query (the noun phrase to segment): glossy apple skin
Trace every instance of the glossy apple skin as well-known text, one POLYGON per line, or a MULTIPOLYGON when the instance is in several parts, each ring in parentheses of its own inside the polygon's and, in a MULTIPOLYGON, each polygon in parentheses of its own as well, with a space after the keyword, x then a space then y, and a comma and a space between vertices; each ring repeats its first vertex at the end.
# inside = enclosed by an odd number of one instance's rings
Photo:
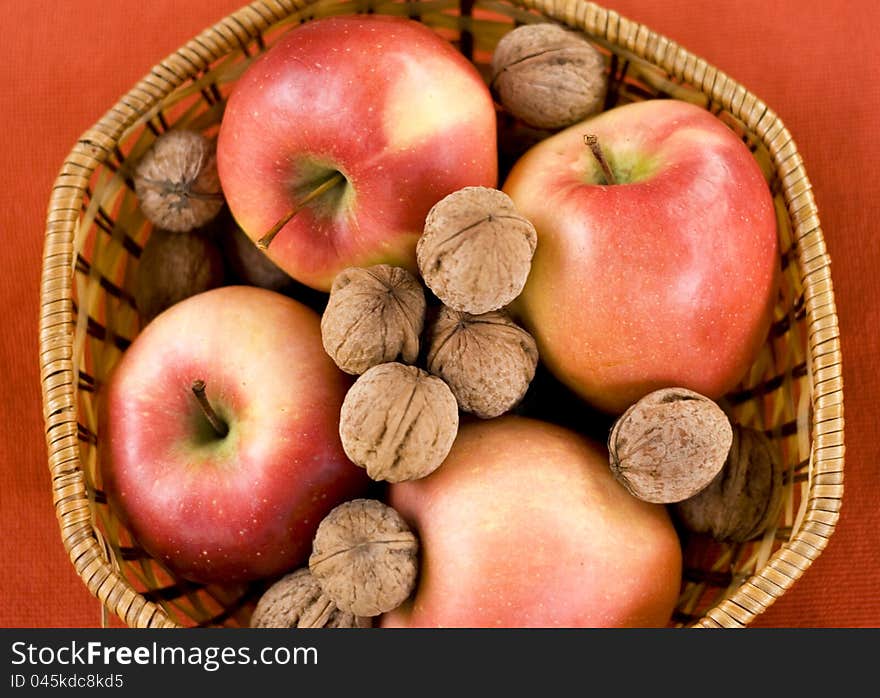
POLYGON ((363 492, 368 479, 345 457, 338 434, 338 415, 349 380, 322 351, 318 315, 296 301, 270 290, 232 285, 200 294, 174 305, 147 325, 121 357, 102 395, 101 451, 104 486, 111 502, 143 548, 183 578, 206 583, 232 583, 273 576, 300 564, 309 555, 312 537, 322 517, 337 504, 363 492), (205 380, 208 400, 231 429, 225 439, 216 438, 190 388, 195 379, 205 380))
POLYGON ((389 501, 412 526, 420 538, 421 567, 418 585, 409 602, 380 618, 381 627, 647 627, 668 625, 681 588, 681 547, 665 507, 632 498, 612 477, 605 448, 561 427, 515 415, 464 425, 448 457, 440 467, 426 478, 391 485, 389 501))
POLYGON ((743 378, 765 338, 771 321, 778 280, 778 248, 774 207, 769 189, 755 159, 735 134, 707 110, 676 100, 651 100, 615 108, 551 137, 528 151, 515 165, 503 187, 538 230, 538 243, 531 273, 515 310, 536 339, 542 359, 559 379, 603 411, 617 414, 653 389, 682 385, 716 400, 743 378), (583 137, 595 133, 613 168, 630 181, 608 187, 583 137))
POLYGON ((302 193, 302 183, 338 169, 349 183, 298 213, 270 244, 268 255, 294 279, 320 290, 328 290, 335 275, 345 267, 389 263, 416 270, 415 245, 430 207, 449 193, 467 185, 498 186, 495 109, 490 93, 478 72, 452 45, 422 24, 403 18, 380 16, 348 16, 309 21, 286 34, 238 80, 227 104, 218 139, 218 166, 224 193, 238 224, 256 241, 289 211, 302 193))

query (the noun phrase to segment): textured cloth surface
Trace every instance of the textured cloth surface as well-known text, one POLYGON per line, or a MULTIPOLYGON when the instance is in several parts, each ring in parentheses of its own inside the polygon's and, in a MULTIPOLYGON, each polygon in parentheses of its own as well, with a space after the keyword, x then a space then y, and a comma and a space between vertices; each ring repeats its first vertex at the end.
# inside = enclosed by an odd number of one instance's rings
MULTIPOLYGON (((877 504, 880 373, 880 234, 874 174, 880 151, 875 134, 880 92, 875 66, 880 65, 880 4, 871 1, 822 3, 818 2, 745 0, 735 3, 705 3, 698 0, 611 0, 604 5, 669 37, 750 88, 777 112, 793 135, 813 185, 830 257, 842 338, 846 431, 845 491, 840 521, 826 549, 789 591, 753 624, 762 627, 880 627, 880 508, 877 504)), ((89 627, 101 624, 101 608, 77 576, 62 546, 52 505, 43 430, 38 361, 38 312, 44 219, 52 183, 72 144, 156 63, 205 28, 240 6, 244 0, 122 0, 0 1, 0 26, 4 27, 4 65, 0 70, 3 171, 0 189, 3 241, 0 247, 0 289, 4 311, 0 358, 8 382, 0 409, 2 487, 0 493, 4 603, 0 609, 0 627, 89 627)))

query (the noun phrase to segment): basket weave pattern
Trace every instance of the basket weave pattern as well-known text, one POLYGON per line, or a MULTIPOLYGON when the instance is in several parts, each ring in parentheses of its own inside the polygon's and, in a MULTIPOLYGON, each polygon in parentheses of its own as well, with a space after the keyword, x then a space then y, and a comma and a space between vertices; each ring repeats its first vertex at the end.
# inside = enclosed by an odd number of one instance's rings
POLYGON ((673 623, 678 626, 744 627, 786 592, 823 550, 837 523, 843 492, 843 391, 837 315, 825 243, 809 180, 791 135, 771 108, 737 82, 674 42, 593 3, 577 0, 374 2, 257 0, 202 33, 156 66, 79 139, 64 162, 51 194, 46 224, 41 285, 40 358, 46 440, 54 503, 62 540, 77 573, 106 612, 114 613, 130 627, 245 625, 262 584, 228 588, 205 587, 176 579, 141 549, 109 509, 100 483, 97 408, 101 385, 138 331, 138 317, 126 285, 151 227, 139 211, 131 179, 133 167, 159 134, 174 126, 216 133, 226 98, 239 75, 280 34, 299 23, 327 15, 369 12, 410 16, 437 30, 484 70, 499 39, 518 23, 553 20, 586 33, 606 54, 610 83, 608 106, 652 98, 684 99, 709 109, 744 139, 762 168, 775 198, 783 283, 770 336, 742 385, 721 403, 736 422, 761 429, 778 442, 785 462, 785 502, 779 522, 760 540, 732 546, 694 537, 685 541, 685 578, 673 623))

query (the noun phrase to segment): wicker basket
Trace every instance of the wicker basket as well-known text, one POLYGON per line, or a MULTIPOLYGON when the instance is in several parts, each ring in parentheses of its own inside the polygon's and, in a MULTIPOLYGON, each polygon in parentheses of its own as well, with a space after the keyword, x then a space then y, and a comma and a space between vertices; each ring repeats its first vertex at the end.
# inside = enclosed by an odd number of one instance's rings
POLYGON ((724 399, 735 421, 760 428, 779 443, 785 462, 785 503, 777 525, 760 540, 730 546, 694 537, 684 540, 685 572, 678 608, 671 623, 676 626, 744 627, 782 596, 820 554, 834 531, 842 498, 844 456, 841 358, 835 302, 825 245, 809 181, 792 137, 773 111, 747 89, 674 42, 597 5, 581 0, 429 0, 423 1, 257 0, 202 33, 156 66, 75 143, 55 183, 48 209, 41 286, 40 353, 44 414, 53 499, 63 542, 78 575, 102 605, 132 627, 246 625, 261 585, 226 588, 205 587, 176 579, 142 551, 107 506, 98 470, 97 390, 137 332, 138 319, 125 284, 127 266, 135 264, 150 227, 140 213, 131 182, 131 167, 164 129, 186 126, 210 132, 218 126, 227 94, 250 61, 293 25, 326 15, 365 12, 404 15, 419 19, 451 41, 479 66, 485 67, 499 38, 518 23, 553 20, 586 33, 605 52, 611 84, 608 106, 652 98, 673 98, 696 103, 711 111, 740 135, 761 165, 775 198, 783 280, 771 334, 741 387, 724 399))

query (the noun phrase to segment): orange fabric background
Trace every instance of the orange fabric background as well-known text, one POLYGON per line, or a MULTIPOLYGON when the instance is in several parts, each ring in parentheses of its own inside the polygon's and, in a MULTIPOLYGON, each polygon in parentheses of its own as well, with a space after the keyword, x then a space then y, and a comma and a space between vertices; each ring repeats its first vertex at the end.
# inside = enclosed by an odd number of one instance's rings
MULTIPOLYGON (((880 511, 876 493, 880 484, 877 454, 880 383, 880 276, 880 234, 876 194, 880 141, 876 136, 880 97, 877 67, 880 63, 880 5, 872 0, 792 1, 740 0, 734 3, 707 3, 700 0, 610 0, 602 4, 671 38, 747 86, 777 112, 793 134, 813 184, 830 256, 842 336, 846 429, 845 492, 841 517, 828 547, 793 588, 756 621, 755 626, 826 627, 880 627, 880 511)), ((52 506, 43 431, 38 363, 38 309, 44 218, 52 181, 75 140, 157 62, 206 27, 240 6, 245 0, 0 0, 0 25, 4 30, 0 127, 2 155, 0 281, 4 314, 0 352, 5 398, 0 404, 0 468, 0 524, 4 601, 0 606, 0 627, 91 627, 101 624, 100 606, 75 574, 61 543, 52 506)))

